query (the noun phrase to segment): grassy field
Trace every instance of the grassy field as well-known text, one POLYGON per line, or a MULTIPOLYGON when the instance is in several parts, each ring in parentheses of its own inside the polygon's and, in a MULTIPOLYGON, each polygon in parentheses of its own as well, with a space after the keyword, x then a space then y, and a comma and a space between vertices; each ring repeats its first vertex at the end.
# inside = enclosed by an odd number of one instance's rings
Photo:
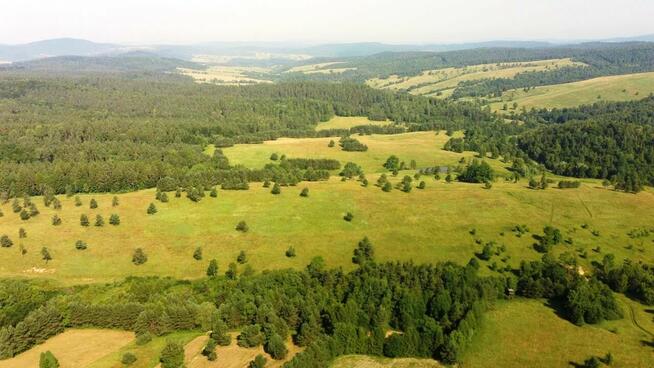
POLYGON ((262 83, 272 83, 268 80, 251 78, 245 74, 249 72, 264 73, 268 71, 266 68, 248 67, 216 66, 212 66, 204 70, 200 70, 184 68, 178 68, 178 72, 184 75, 192 77, 197 83, 209 83, 223 85, 244 85, 262 83))
POLYGON ((298 72, 306 74, 323 74, 342 73, 346 71, 352 70, 356 70, 356 68, 352 68, 338 67, 338 64, 342 64, 344 62, 329 62, 325 63, 321 63, 304 65, 293 67, 286 71, 288 73, 294 72, 298 72))
MULTIPOLYGON (((474 157, 473 151, 462 154, 442 150, 443 145, 451 138, 443 132, 437 135, 433 132, 415 132, 395 135, 380 135, 356 136, 357 139, 369 147, 367 152, 350 152, 342 151, 338 146, 328 147, 329 140, 334 140, 338 144, 338 138, 305 138, 301 139, 289 138, 284 138, 259 144, 237 145, 233 147, 222 149, 232 164, 239 164, 253 168, 260 168, 270 162, 269 158, 272 153, 286 154, 288 158, 331 158, 339 160, 344 164, 348 162, 355 162, 361 166, 366 173, 378 173, 384 171, 383 164, 389 156, 395 154, 408 165, 411 160, 415 160, 419 167, 424 167, 442 165, 456 165, 461 157, 474 157)), ((344 120, 351 123, 355 120, 344 120)))
POLYGON ((82 329, 71 329, 48 340, 44 343, 33 348, 9 360, 0 360, 0 368, 27 368, 38 367, 41 352, 51 351, 59 361, 61 368, 87 368, 90 364, 127 346, 134 340, 134 334, 130 332, 110 330, 82 329))
POLYGON ((573 363, 582 364, 584 360, 593 356, 602 357, 610 351, 615 358, 612 367, 650 367, 654 359, 654 350, 645 343, 652 341, 652 337, 637 328, 629 316, 629 305, 637 310, 639 323, 654 332, 651 310, 646 313, 646 307, 620 296, 626 315, 624 319, 606 322, 596 326, 587 325, 579 327, 559 317, 553 309, 545 306, 543 301, 518 299, 500 304, 486 315, 483 328, 460 365, 467 368, 484 367, 520 368, 525 367, 570 367, 573 363))
POLYGON ((447 97, 451 95, 455 88, 460 82, 465 81, 493 78, 513 78, 516 74, 531 71, 537 71, 552 70, 563 67, 583 64, 567 59, 553 59, 524 62, 486 64, 455 68, 448 68, 425 71, 416 76, 408 77, 393 76, 382 79, 372 79, 367 81, 368 85, 374 88, 394 90, 407 90, 413 94, 440 97, 447 97))
POLYGON ((121 205, 111 209, 111 195, 82 195, 83 207, 75 207, 72 198, 62 198, 63 210, 57 211, 64 222, 59 226, 50 225, 55 210, 40 206, 41 214, 27 221, 21 221, 8 205, 1 206, 5 216, 0 219, 0 234, 8 234, 15 241, 12 248, 0 248, 0 276, 47 277, 68 284, 114 280, 130 275, 167 275, 180 278, 195 278, 203 275, 210 259, 217 258, 222 273, 242 249, 247 252, 249 264, 257 270, 285 268, 303 268, 315 255, 323 256, 330 266, 352 267, 350 259, 357 241, 367 234, 372 239, 378 260, 413 260, 417 262, 435 262, 445 260, 465 262, 482 247, 474 239, 493 240, 506 245, 510 264, 517 265, 521 259, 535 259, 541 256, 531 248, 534 241, 530 236, 516 237, 509 231, 516 223, 525 223, 535 232, 550 223, 561 228, 565 235, 574 238, 576 248, 586 249, 590 257, 582 263, 603 257, 590 250, 600 245, 603 252, 614 252, 617 256, 653 262, 652 237, 633 241, 625 234, 636 227, 651 227, 651 219, 654 215, 654 194, 650 190, 634 195, 605 190, 591 180, 575 190, 550 189, 543 191, 529 190, 524 181, 517 184, 497 182, 490 191, 482 189, 481 185, 452 183, 426 178, 427 188, 406 193, 395 190, 386 194, 373 185, 365 188, 355 181, 342 182, 335 178, 327 182, 304 183, 297 187, 283 188, 280 195, 271 195, 268 189, 254 183, 249 191, 220 191, 217 198, 207 197, 198 203, 172 195, 169 204, 157 203, 158 214, 146 215, 147 204, 154 202, 154 190, 149 190, 119 195, 121 205), (96 214, 102 214, 106 221, 112 212, 121 216, 121 226, 83 227, 78 223, 81 213, 87 213, 93 222, 96 214), (139 246, 149 257, 147 264, 136 266, 131 263, 132 251, 139 246), (233 229, 241 219, 248 223, 250 231, 244 234, 233 229), (40 258, 43 245, 48 247, 54 259, 47 263, 40 258), (196 262, 191 256, 197 246, 203 247, 204 259, 196 262), (287 258, 283 253, 291 245, 297 249, 297 258, 287 258), (88 242, 88 249, 82 251, 74 249, 76 240, 88 242), (87 205, 92 197, 97 199, 100 208, 91 211, 87 205), (299 197, 300 188, 310 188, 310 197, 299 197), (354 213, 354 221, 346 222, 342 218, 346 212, 354 213), (18 230, 21 226, 27 231, 27 238, 19 239, 18 230), (600 229, 600 236, 592 236, 591 229, 600 229), (467 232, 472 228, 478 229, 474 237, 467 232), (581 229, 581 224, 589 224, 589 229, 581 229), (28 253, 21 255, 20 244, 28 253))
POLYGON ((326 122, 321 122, 317 125, 315 129, 319 131, 321 130, 336 129, 349 129, 356 126, 369 125, 374 125, 381 126, 390 124, 390 121, 374 121, 370 120, 366 117, 344 117, 336 116, 326 122))
MULTIPOLYGON (((160 354, 167 342, 171 341, 180 343, 185 345, 197 338, 200 333, 196 332, 176 332, 160 337, 155 337, 149 343, 142 345, 137 345, 134 341, 117 349, 115 349, 109 354, 86 365, 75 365, 74 368, 121 368, 125 367, 121 362, 122 357, 125 353, 129 352, 133 354, 137 357, 137 361, 128 367, 133 368, 153 368, 158 366, 160 354)), ((60 356, 55 354, 58 358, 60 356)))
POLYGON ((331 366, 331 368, 431 368, 442 367, 438 362, 426 359, 415 359, 411 358, 395 359, 355 355, 339 357, 331 366))
POLYGON ((596 78, 577 82, 538 87, 525 92, 521 89, 508 91, 504 93, 500 101, 496 101, 491 104, 492 111, 500 111, 505 103, 511 108, 514 102, 518 104, 518 109, 524 107, 528 110, 532 108, 556 108, 573 107, 585 104, 591 104, 598 101, 621 101, 641 99, 647 97, 650 93, 654 93, 654 73, 631 74, 596 78))

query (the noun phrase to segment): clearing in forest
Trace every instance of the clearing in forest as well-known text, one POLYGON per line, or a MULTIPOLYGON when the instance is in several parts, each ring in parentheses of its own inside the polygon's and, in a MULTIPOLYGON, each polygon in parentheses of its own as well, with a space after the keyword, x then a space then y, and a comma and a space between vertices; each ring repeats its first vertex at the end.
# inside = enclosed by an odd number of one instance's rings
POLYGON ((562 67, 579 66, 584 65, 568 58, 562 59, 543 60, 523 62, 512 62, 475 65, 463 67, 438 69, 425 71, 416 76, 402 77, 396 75, 385 78, 368 79, 367 84, 374 88, 386 89, 398 91, 403 90, 418 95, 425 95, 435 97, 449 97, 460 82, 493 78, 511 78, 520 73, 535 71, 544 71, 555 70, 562 67))
POLYGON ((191 69, 187 68, 178 68, 178 72, 184 75, 192 77, 197 83, 208 83, 222 85, 247 85, 263 83, 273 83, 270 81, 265 79, 255 78, 248 76, 247 73, 267 73, 269 69, 252 67, 216 66, 211 66, 204 70, 191 69))
POLYGON ((522 89, 512 90, 503 93, 501 100, 492 100, 491 107, 493 111, 510 112, 514 110, 514 104, 517 104, 517 110, 537 108, 556 108, 575 107, 581 105, 594 103, 600 101, 623 101, 643 99, 654 92, 654 72, 642 73, 602 77, 576 82, 545 86, 535 87, 526 92, 522 89), (508 106, 504 111, 504 104, 508 106))

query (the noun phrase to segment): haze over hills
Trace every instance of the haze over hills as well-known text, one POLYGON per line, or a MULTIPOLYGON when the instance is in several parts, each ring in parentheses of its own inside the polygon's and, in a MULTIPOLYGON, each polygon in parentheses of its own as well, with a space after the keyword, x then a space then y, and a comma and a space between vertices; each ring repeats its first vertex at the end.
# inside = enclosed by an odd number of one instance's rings
MULTIPOLYGON (((217 42, 182 45, 165 44, 157 45, 126 45, 107 43, 99 43, 87 40, 71 38, 59 38, 14 45, 0 45, 0 60, 7 62, 14 62, 61 56, 86 56, 113 55, 136 51, 147 51, 161 56, 190 60, 199 55, 209 55, 266 59, 286 59, 295 60, 316 57, 352 57, 367 56, 384 52, 429 51, 433 52, 502 47, 513 48, 541 48, 580 43, 580 41, 567 41, 563 42, 498 40, 479 42, 443 44, 392 44, 373 42, 336 43, 326 44, 308 44, 277 42, 217 42)), ((602 40, 604 42, 654 41, 654 34, 633 37, 602 40)))

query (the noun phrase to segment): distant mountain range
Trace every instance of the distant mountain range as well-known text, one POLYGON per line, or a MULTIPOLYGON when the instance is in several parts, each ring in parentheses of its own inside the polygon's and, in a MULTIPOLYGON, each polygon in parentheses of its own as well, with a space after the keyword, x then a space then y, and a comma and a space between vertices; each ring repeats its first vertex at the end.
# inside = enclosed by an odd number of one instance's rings
MULTIPOLYGON (((542 48, 561 45, 566 43, 531 41, 494 41, 471 43, 445 44, 389 44, 372 42, 310 45, 305 45, 275 42, 262 43, 250 42, 219 42, 185 45, 147 45, 133 46, 94 42, 86 40, 69 38, 61 38, 16 45, 0 45, 0 61, 15 62, 61 56, 112 56, 137 51, 143 51, 165 57, 190 60, 199 56, 221 56, 228 58, 276 59, 298 60, 303 58, 320 57, 327 58, 367 56, 384 52, 430 51, 434 52, 462 50, 466 49, 503 47, 512 48, 542 48)), ((654 42, 654 34, 634 37, 600 40, 604 42, 618 42, 641 41, 654 42)), ((572 44, 577 42, 567 42, 572 44)))

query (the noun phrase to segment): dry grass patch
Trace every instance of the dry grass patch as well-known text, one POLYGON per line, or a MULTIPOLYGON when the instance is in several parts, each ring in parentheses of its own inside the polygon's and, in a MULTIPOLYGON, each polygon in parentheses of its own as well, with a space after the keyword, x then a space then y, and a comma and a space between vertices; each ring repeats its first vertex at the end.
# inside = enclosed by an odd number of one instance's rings
POLYGON ((84 368, 104 356, 116 351, 129 344, 134 338, 134 333, 130 332, 111 330, 85 329, 70 329, 23 353, 11 359, 0 361, 0 368, 27 368, 38 367, 39 363, 40 353, 47 351, 51 351, 59 361, 61 368, 84 368))
POLYGON ((443 367, 439 363, 433 360, 427 359, 406 358, 392 359, 377 357, 355 355, 339 357, 331 366, 331 368, 432 368, 443 367))
POLYGON ((208 68, 205 70, 200 70, 184 68, 178 68, 178 72, 184 75, 192 77, 197 83, 209 83, 221 85, 244 85, 264 83, 272 83, 271 81, 263 79, 258 79, 247 76, 247 72, 264 73, 270 71, 264 68, 250 67, 215 66, 208 68))
POLYGON ((316 126, 315 130, 320 131, 320 130, 339 129, 349 129, 356 126, 369 125, 384 126, 392 123, 389 121, 374 121, 370 120, 366 117, 346 117, 336 116, 326 122, 321 122, 316 126))

